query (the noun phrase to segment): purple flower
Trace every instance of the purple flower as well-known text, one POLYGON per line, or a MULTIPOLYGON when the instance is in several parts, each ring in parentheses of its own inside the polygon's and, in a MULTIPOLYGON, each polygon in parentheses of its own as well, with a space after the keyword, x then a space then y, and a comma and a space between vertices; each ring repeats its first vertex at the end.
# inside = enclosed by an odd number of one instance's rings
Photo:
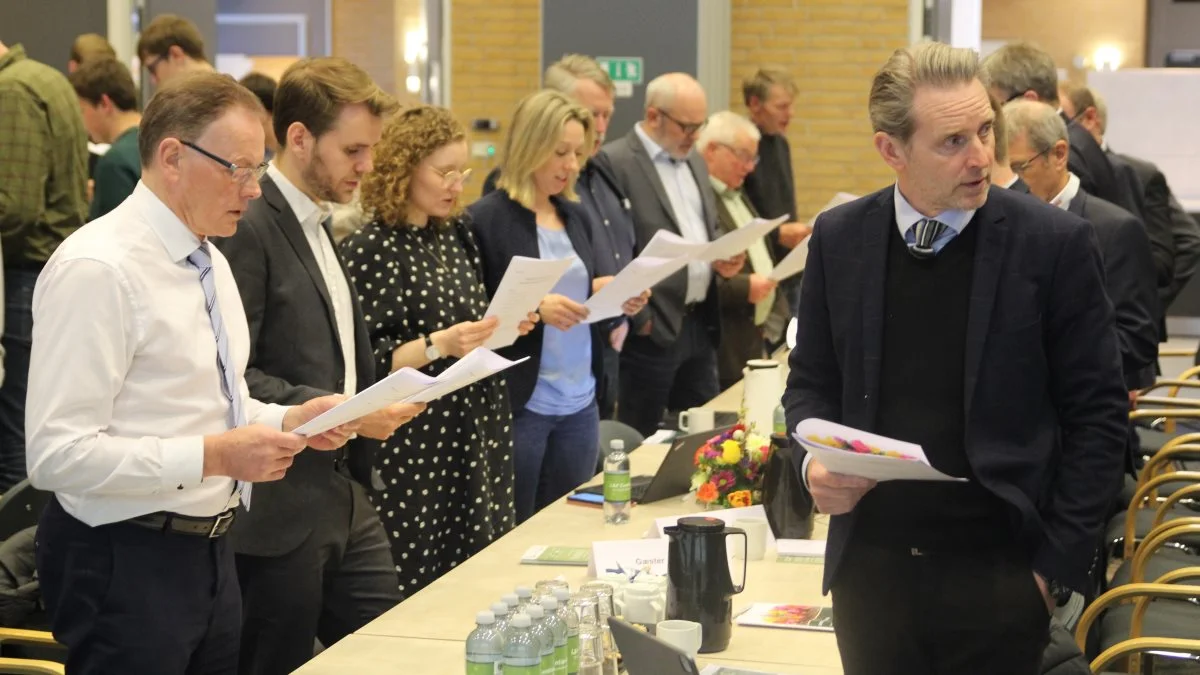
POLYGON ((713 473, 712 481, 717 487, 719 491, 725 491, 733 487, 736 482, 736 478, 734 474, 731 470, 724 470, 713 473))

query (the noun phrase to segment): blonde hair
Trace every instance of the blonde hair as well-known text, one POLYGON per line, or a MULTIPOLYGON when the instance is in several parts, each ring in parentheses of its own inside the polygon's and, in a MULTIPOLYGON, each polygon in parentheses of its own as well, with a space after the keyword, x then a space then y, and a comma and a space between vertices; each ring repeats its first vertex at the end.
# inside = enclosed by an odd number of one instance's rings
POLYGON ((761 102, 766 102, 769 96, 771 87, 775 85, 781 86, 790 95, 794 97, 797 93, 797 86, 787 71, 778 68, 764 67, 756 71, 753 76, 743 82, 742 87, 744 103, 749 106, 752 98, 756 98, 761 102))
POLYGON ((942 43, 930 42, 895 51, 874 77, 869 96, 869 115, 874 131, 885 133, 907 144, 914 132, 912 105, 917 89, 922 86, 945 87, 969 83, 979 78, 979 63, 977 53, 967 48, 955 48, 942 43))
MULTIPOLYGON (((535 190, 532 174, 551 157, 564 132, 566 125, 573 121, 580 123, 584 130, 583 150, 593 148, 595 129, 592 115, 588 110, 558 91, 542 90, 526 97, 518 104, 504 142, 500 165, 501 173, 496 187, 506 190, 511 198, 531 210, 535 200, 535 190)), ((573 185, 569 182, 562 195, 573 201, 577 200, 573 185)))
POLYGON ((362 68, 341 57, 304 58, 292 64, 283 74, 275 91, 273 111, 273 130, 281 147, 285 149, 287 129, 293 122, 300 122, 315 137, 319 138, 333 126, 343 107, 356 104, 364 104, 372 114, 384 118, 399 109, 398 102, 380 88, 362 68))
POLYGON ((548 67, 544 76, 544 86, 573 97, 576 83, 580 80, 588 80, 597 84, 611 95, 615 90, 614 84, 605 69, 591 57, 580 54, 566 54, 559 60, 548 67))
MULTIPOLYGON (((424 160, 446 145, 464 141, 466 137, 464 127, 444 108, 424 105, 404 110, 386 121, 381 139, 374 148, 374 170, 365 175, 362 182, 360 199, 363 211, 384 225, 407 225, 410 183, 413 175, 424 160)), ((444 224, 431 217, 431 222, 438 225, 444 224)), ((456 202, 455 213, 460 208, 456 202)))

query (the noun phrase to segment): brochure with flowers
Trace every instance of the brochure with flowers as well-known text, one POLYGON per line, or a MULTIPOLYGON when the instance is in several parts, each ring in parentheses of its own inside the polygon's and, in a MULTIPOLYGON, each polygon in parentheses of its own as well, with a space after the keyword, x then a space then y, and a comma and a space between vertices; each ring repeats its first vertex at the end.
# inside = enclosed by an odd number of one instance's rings
POLYGON ((833 608, 826 606, 812 606, 789 604, 755 603, 736 619, 736 623, 740 625, 806 630, 833 631, 833 608))
POLYGON ((798 423, 793 438, 818 459, 825 468, 832 472, 863 477, 879 481, 906 480, 963 481, 967 479, 950 476, 933 468, 919 445, 872 434, 828 421, 811 418, 798 423))

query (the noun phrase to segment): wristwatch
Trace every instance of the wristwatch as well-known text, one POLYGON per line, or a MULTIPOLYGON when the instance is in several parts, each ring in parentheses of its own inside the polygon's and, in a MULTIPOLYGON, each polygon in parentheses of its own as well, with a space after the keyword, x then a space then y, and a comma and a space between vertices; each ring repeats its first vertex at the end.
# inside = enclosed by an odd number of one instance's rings
POLYGON ((431 361, 436 361, 442 357, 440 350, 435 346, 430 336, 428 335, 422 335, 425 345, 424 356, 431 361))
POLYGON ((1073 591, 1068 587, 1052 579, 1047 579, 1046 582, 1048 593, 1054 601, 1057 607, 1061 607, 1065 605, 1071 597, 1073 591))

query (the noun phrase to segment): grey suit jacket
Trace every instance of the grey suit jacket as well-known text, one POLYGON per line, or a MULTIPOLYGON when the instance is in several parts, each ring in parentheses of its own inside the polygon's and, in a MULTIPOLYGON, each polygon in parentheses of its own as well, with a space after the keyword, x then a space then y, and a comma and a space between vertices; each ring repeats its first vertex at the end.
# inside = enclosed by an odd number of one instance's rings
MULTIPOLYGON (((247 314, 251 343, 245 378, 252 397, 265 402, 293 405, 344 389, 344 364, 331 299, 317 263, 294 212, 269 176, 261 181, 262 197, 251 202, 234 235, 216 242, 229 262, 247 314)), ((279 556, 297 548, 320 522, 324 515, 343 510, 329 507, 351 496, 345 477, 334 468, 335 459, 345 455, 351 472, 361 483, 370 484, 371 446, 354 440, 343 451, 325 452, 307 449, 298 454, 283 480, 256 485, 251 510, 240 512, 232 531, 235 552, 263 556, 279 556)), ((373 352, 354 288, 348 279, 354 316, 355 370, 358 390, 371 386, 375 378, 373 352)))
MULTIPOLYGON (((638 253, 643 249, 658 230, 668 230, 677 234, 682 234, 666 192, 656 169, 635 129, 631 129, 626 136, 606 144, 602 150, 618 181, 618 186, 631 202, 638 253)), ((659 346, 669 347, 676 341, 686 311, 687 269, 674 274, 654 287, 649 303, 649 312, 643 311, 632 319, 634 333, 640 331, 647 320, 653 320, 651 338, 659 346)), ((693 151, 686 159, 699 188, 703 203, 704 217, 710 240, 718 236, 716 197, 709 182, 707 168, 702 158, 693 151)), ((715 271, 713 281, 699 310, 714 344, 719 344, 721 334, 718 297, 715 271)))

